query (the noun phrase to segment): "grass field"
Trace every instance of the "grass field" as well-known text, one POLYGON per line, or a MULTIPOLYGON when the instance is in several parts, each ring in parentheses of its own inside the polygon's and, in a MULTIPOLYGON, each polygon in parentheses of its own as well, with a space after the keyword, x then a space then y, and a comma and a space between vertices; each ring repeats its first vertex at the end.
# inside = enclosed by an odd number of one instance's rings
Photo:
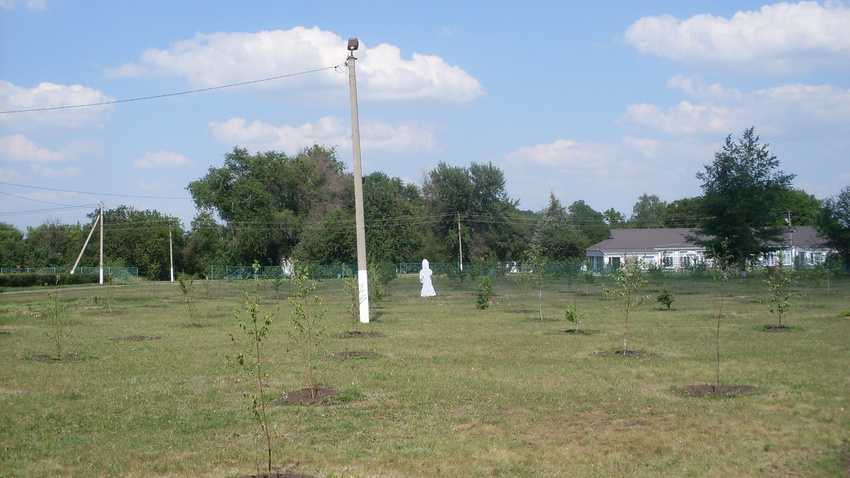
MULTIPOLYGON (((850 282, 845 279, 826 286, 797 285, 806 297, 791 299, 792 306, 783 320, 792 330, 767 333, 762 326, 776 323, 764 303, 768 289, 760 278, 731 281, 725 291, 721 338, 721 382, 757 386, 758 393, 723 398, 685 396, 676 388, 715 381, 715 295, 711 279, 667 278, 653 281, 649 299, 630 316, 629 348, 649 352, 645 358, 594 355, 622 347, 623 318, 614 301, 605 300, 598 283, 551 281, 544 286, 544 320, 539 320, 536 292, 522 292, 509 277, 493 280, 493 303, 488 310, 476 310, 476 283, 455 287, 445 278, 435 278, 436 298, 419 298, 417 277, 403 276, 389 284, 384 302, 372 305, 373 322, 359 327, 380 337, 352 338, 342 281, 322 281, 315 292, 324 299, 328 337, 319 344, 321 353, 370 352, 360 359, 320 359, 315 368, 319 385, 343 392, 341 398, 327 405, 278 406, 272 409, 275 462, 283 469, 319 477, 746 476, 847 476, 850 457, 850 320, 841 314, 850 308, 850 282), (586 317, 578 327, 595 331, 590 335, 564 333, 576 325, 564 320, 564 307, 574 304, 586 317), (664 284, 676 295, 671 310, 661 310, 654 298, 664 284)), ((260 472, 264 450, 246 396, 252 381, 225 358, 234 352, 229 333, 238 334, 234 313, 252 282, 197 282, 195 326, 176 282, 61 290, 64 359, 52 361, 56 339, 49 315, 37 313, 51 302, 47 291, 0 295, 0 477, 237 477, 260 472)), ((301 358, 290 350, 288 286, 263 285, 261 312, 277 314, 269 337, 271 394, 278 395, 306 387, 301 358)))

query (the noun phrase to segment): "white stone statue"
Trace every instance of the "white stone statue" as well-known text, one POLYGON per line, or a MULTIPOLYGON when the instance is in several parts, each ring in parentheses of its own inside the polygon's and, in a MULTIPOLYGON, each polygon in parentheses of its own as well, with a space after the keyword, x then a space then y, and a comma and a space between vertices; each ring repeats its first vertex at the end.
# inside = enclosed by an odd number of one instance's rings
POLYGON ((429 267, 429 263, 427 259, 423 259, 422 264, 422 268, 419 274, 419 279, 422 284, 421 297, 430 297, 437 296, 433 287, 431 278, 433 273, 429 267))

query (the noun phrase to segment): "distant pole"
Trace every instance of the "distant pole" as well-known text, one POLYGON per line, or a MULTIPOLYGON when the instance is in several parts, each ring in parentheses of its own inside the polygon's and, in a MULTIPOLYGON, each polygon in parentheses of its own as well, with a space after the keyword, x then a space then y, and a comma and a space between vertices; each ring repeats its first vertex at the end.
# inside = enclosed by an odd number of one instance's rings
POLYGON ((102 201, 100 204, 100 222, 99 255, 99 283, 103 284, 104 282, 103 250, 104 236, 103 230, 104 214, 104 205, 102 201))
POLYGON ((174 283, 174 277, 173 256, 172 233, 172 224, 173 223, 169 222, 169 248, 170 270, 170 281, 174 283))
POLYGON ((462 252, 462 240, 461 227, 460 216, 459 212, 457 213, 458 227, 459 252, 459 268, 461 272, 463 271, 462 252))
POLYGON ((350 38, 348 44, 349 55, 346 63, 349 73, 349 81, 351 113, 354 173, 356 235, 359 299, 359 314, 361 323, 369 323, 370 319, 369 314, 368 272, 366 252, 365 228, 363 191, 358 108, 354 51, 359 48, 359 41, 355 38, 350 38))

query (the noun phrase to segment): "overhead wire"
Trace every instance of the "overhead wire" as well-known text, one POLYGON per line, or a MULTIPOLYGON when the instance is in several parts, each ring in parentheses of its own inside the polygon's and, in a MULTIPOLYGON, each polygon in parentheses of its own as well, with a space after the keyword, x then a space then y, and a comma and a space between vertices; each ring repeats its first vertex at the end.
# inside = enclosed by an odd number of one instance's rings
POLYGON ((57 110, 111 105, 125 103, 150 100, 191 94, 235 87, 271 81, 291 77, 313 73, 337 68, 341 65, 332 66, 272 77, 230 84, 209 87, 179 92, 116 100, 84 104, 55 106, 14 110, 0 111, 0 114, 11 114, 57 110))

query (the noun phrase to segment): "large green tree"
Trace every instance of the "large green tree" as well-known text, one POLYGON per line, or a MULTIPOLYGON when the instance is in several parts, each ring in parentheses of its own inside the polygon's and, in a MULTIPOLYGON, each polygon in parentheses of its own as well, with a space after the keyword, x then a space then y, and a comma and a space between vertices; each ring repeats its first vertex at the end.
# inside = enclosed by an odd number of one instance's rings
POLYGON ((701 204, 702 198, 697 197, 695 198, 684 198, 673 201, 668 204, 664 211, 663 218, 663 226, 669 228, 693 228, 698 226, 699 220, 702 213, 702 208, 701 204))
POLYGON ((822 235, 827 238, 829 246, 836 250, 846 266, 850 266, 850 186, 846 186, 837 195, 826 200, 823 207, 821 214, 817 219, 817 228, 822 235))
MULTIPOLYGON (((90 226, 86 227, 79 225, 67 225, 48 220, 41 225, 34 227, 28 227, 24 241, 24 261, 26 267, 72 267, 83 245, 90 226)), ((95 261, 97 256, 92 254, 90 247, 79 266, 92 266, 97 265, 95 261)))
POLYGON ((226 227, 216 221, 211 212, 203 211, 198 213, 191 223, 191 228, 185 238, 185 246, 182 251, 183 261, 182 270, 187 273, 203 276, 209 274, 211 266, 231 264, 235 263, 233 258, 235 254, 232 248, 227 247, 228 240, 226 227))
POLYGON ((532 251, 544 260, 558 262, 574 259, 582 259, 586 256, 587 239, 575 225, 571 223, 569 215, 554 193, 550 193, 549 206, 538 214, 538 219, 531 242, 532 251))
POLYGON ((518 203, 509 197, 505 189, 504 173, 491 163, 482 164, 472 163, 469 168, 456 167, 440 162, 436 168, 428 173, 423 184, 422 191, 428 213, 433 219, 430 233, 438 246, 434 249, 442 256, 438 259, 446 261, 457 257, 459 248, 458 227, 460 222, 460 239, 463 245, 463 261, 517 259, 527 244, 528 231, 518 225, 516 218, 520 214, 516 207, 518 203))
POLYGON ((815 225, 816 221, 822 210, 822 201, 800 189, 791 189, 782 193, 779 197, 776 205, 780 222, 776 225, 784 225, 790 220, 791 225, 796 226, 800 226, 804 225, 811 226, 815 225))
MULTIPOLYGON (((182 269, 182 251, 184 247, 184 231, 178 219, 163 214, 155 210, 137 210, 124 204, 116 208, 104 210, 104 258, 106 265, 138 267, 140 276, 155 280, 166 280, 170 278, 170 270, 172 254, 175 270, 182 269)), ((94 211, 89 216, 94 218, 100 211, 94 211)), ((91 244, 89 250, 97 250, 91 244)))
POLYGON ((778 226, 784 213, 777 205, 783 194, 790 190, 794 175, 779 170, 779 161, 768 149, 768 145, 761 143, 753 128, 748 128, 736 143, 729 134, 720 152, 715 153, 715 160, 695 176, 702 181, 701 217, 692 239, 695 243, 704 246, 711 257, 718 257, 728 254, 739 267, 744 267, 748 260, 772 249, 785 230, 778 226))
POLYGON ((628 225, 633 228, 659 228, 664 226, 664 215, 667 207, 667 203, 663 201, 656 195, 642 194, 633 207, 633 212, 628 225))
MULTIPOLYGON (((392 178, 381 172, 375 172, 363 178, 364 214, 367 258, 369 263, 400 262, 416 261, 423 241, 423 231, 419 225, 421 201, 418 189, 413 185, 404 183, 400 178, 392 178)), ((295 258, 303 262, 323 264, 353 264, 356 260, 356 248, 353 182, 347 188, 345 207, 330 212, 325 217, 306 226, 294 253, 295 258)))
POLYGON ((582 200, 579 200, 572 203, 568 209, 570 223, 580 230, 586 239, 585 248, 606 239, 610 233, 610 229, 602 213, 596 211, 582 200))
POLYGON ((0 267, 11 268, 25 266, 24 259, 24 251, 23 232, 12 225, 5 223, 0 223, 0 267))
POLYGON ((272 151, 250 155, 246 149, 236 147, 225 156, 224 165, 219 168, 210 168, 206 176, 189 184, 188 189, 200 211, 215 213, 227 226, 229 246, 235 251, 234 260, 247 264, 257 260, 265 264, 278 264, 285 258, 291 256, 305 225, 321 221, 327 213, 344 207, 346 184, 351 181, 351 176, 345 172, 344 164, 338 160, 335 151, 317 145, 300 151, 295 157, 272 151))

